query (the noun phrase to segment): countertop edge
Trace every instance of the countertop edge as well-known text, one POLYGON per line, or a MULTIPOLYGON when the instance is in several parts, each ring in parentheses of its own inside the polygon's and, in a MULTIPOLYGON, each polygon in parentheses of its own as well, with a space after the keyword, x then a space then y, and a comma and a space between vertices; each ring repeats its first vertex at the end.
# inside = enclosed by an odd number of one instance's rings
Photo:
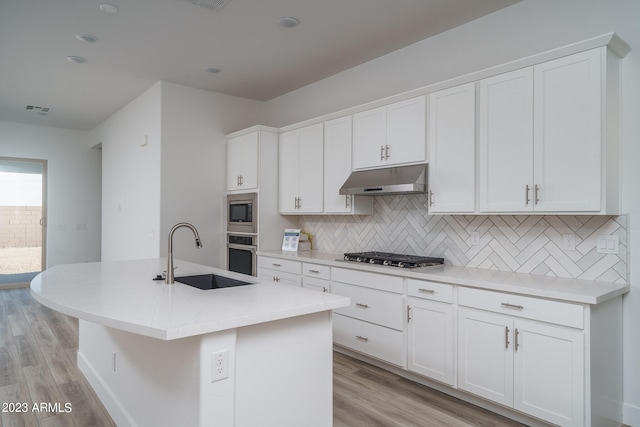
POLYGON ((396 267, 353 263, 342 260, 342 253, 314 251, 285 252, 278 250, 258 251, 258 255, 327 265, 329 266, 423 280, 431 280, 456 285, 481 289, 556 300, 567 302, 594 305, 602 303, 610 299, 626 294, 632 287, 628 284, 623 284, 577 279, 572 279, 532 275, 521 273, 500 272, 495 270, 479 269, 465 267, 443 266, 427 267, 412 269, 400 269, 396 267))

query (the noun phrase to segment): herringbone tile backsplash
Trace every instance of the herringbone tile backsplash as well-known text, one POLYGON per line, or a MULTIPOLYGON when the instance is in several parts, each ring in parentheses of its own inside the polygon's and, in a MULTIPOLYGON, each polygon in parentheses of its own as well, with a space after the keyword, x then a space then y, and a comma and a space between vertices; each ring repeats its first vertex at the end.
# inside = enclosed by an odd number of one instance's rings
POLYGON ((299 216, 299 227, 313 235, 313 249, 332 252, 367 251, 371 250, 442 257, 451 265, 551 276, 621 283, 627 283, 628 277, 628 220, 626 215, 614 216, 536 215, 465 215, 447 216, 427 214, 427 200, 425 195, 400 195, 396 196, 374 196, 374 215, 362 216, 299 216), (596 238, 605 235, 618 235, 620 244, 618 254, 600 254, 596 252, 596 238), (575 234, 576 251, 566 251, 562 249, 563 234, 575 234), (471 232, 479 232, 479 244, 472 245, 471 232))

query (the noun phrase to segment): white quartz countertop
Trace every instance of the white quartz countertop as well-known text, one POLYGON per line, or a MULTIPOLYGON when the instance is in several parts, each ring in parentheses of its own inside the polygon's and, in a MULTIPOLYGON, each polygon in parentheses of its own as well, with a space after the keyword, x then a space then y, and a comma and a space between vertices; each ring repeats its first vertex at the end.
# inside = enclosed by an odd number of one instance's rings
POLYGON ((598 304, 630 291, 630 285, 595 281, 562 278, 506 272, 484 269, 469 268, 443 265, 437 266, 409 269, 344 261, 342 253, 336 253, 313 251, 289 252, 277 250, 271 251, 260 251, 258 255, 316 263, 332 266, 424 280, 429 280, 457 285, 483 289, 585 304, 598 304))
POLYGON ((329 310, 349 305, 349 298, 292 286, 268 282, 263 283, 253 277, 178 260, 174 261, 177 277, 193 274, 210 273, 256 283, 249 285, 209 290, 202 290, 177 282, 171 285, 152 279, 166 269, 166 259, 142 260, 87 263, 54 266, 37 275, 31 283, 31 292, 34 298, 45 306, 77 318, 125 331, 165 340, 169 340, 215 332, 329 310))

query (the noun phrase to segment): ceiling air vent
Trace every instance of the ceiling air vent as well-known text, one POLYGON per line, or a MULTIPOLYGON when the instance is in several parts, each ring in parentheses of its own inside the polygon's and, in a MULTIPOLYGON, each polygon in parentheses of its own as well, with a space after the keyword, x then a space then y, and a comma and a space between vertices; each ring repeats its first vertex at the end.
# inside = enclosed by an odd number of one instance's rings
POLYGON ((50 111, 50 107, 44 107, 31 105, 27 105, 26 108, 27 111, 32 111, 40 115, 48 115, 50 111))
POLYGON ((226 4, 230 2, 230 0, 193 0, 192 3, 200 7, 201 6, 212 8, 212 9, 217 10, 222 9, 226 4))

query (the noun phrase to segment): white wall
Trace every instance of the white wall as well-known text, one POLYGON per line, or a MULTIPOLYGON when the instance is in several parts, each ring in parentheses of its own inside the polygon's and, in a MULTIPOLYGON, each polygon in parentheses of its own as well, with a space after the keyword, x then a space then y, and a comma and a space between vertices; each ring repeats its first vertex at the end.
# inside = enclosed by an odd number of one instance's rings
POLYGON ((160 200, 161 136, 160 128, 161 112, 161 87, 158 83, 135 99, 93 130, 89 139, 89 145, 102 144, 102 261, 126 259, 153 258, 159 257, 160 200))
POLYGON ((640 174, 637 162, 640 156, 640 82, 640 0, 525 0, 520 3, 459 27, 267 102, 268 125, 280 127, 449 79, 496 65, 614 31, 634 49, 622 62, 621 167, 622 189, 622 211, 629 214, 630 243, 630 276, 632 291, 624 299, 624 333, 625 423, 635 426, 640 425, 640 307, 640 248, 640 233, 636 225, 640 220, 640 194, 637 190, 640 174))
POLYGON ((46 241, 47 239, 46 268, 59 264, 94 261, 100 260, 100 189, 101 151, 90 148, 86 144, 88 133, 83 131, 19 124, 0 121, 0 156, 9 157, 39 159, 47 160, 47 190, 48 196, 46 241))
POLYGON ((197 249, 191 231, 187 229, 178 229, 174 235, 174 257, 224 269, 226 246, 226 228, 223 221, 226 198, 226 141, 225 134, 260 123, 264 103, 241 98, 162 82, 162 137, 161 202, 161 241, 160 250, 161 256, 166 256, 167 248, 166 240, 171 227, 178 222, 191 222, 198 229, 203 245, 203 249, 197 249))
POLYGON ((216 267, 223 267, 225 258, 225 230, 222 221, 223 204, 226 196, 226 134, 260 122, 264 103, 163 82, 159 82, 91 131, 91 143, 103 143, 103 183, 102 260, 152 258, 166 256, 168 231, 177 222, 191 222, 199 231, 204 247, 197 251, 191 231, 181 229, 174 234, 174 254, 176 258, 216 267))

